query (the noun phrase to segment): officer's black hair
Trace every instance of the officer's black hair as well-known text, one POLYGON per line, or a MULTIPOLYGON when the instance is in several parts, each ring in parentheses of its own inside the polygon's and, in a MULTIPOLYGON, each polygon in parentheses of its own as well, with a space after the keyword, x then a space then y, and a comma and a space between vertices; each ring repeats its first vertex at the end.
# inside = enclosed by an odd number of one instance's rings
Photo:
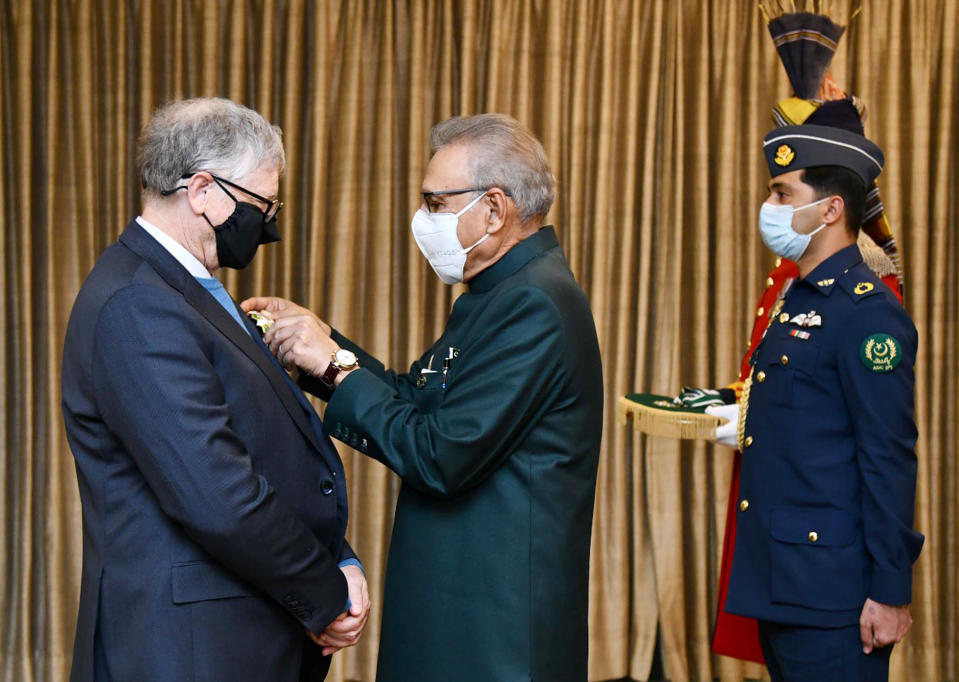
POLYGON ((803 169, 801 181, 812 187, 818 199, 833 195, 839 195, 844 200, 844 211, 847 229, 854 236, 858 235, 865 211, 866 199, 866 189, 860 176, 851 170, 840 166, 818 166, 803 169))

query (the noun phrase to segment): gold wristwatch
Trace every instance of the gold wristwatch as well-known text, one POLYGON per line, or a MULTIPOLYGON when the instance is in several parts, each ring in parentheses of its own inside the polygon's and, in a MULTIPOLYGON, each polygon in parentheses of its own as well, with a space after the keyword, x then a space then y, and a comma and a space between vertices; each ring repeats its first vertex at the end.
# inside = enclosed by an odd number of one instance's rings
POLYGON ((356 354, 349 350, 341 348, 332 353, 331 361, 320 380, 325 385, 332 391, 335 386, 335 378, 343 371, 348 371, 358 367, 358 360, 356 354))

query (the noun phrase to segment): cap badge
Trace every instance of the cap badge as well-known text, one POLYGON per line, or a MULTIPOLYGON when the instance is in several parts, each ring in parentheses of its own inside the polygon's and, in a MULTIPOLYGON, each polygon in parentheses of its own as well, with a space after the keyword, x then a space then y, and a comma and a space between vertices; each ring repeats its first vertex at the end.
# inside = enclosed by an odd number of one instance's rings
POLYGON ((777 165, 784 167, 789 165, 794 160, 795 154, 791 148, 788 145, 784 144, 777 149, 774 161, 777 165))

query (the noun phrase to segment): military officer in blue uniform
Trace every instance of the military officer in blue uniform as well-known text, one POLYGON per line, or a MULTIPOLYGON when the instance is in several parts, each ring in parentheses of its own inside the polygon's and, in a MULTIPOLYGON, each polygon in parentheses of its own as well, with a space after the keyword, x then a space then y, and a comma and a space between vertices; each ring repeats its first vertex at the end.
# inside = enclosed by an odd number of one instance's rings
POLYGON ((554 197, 554 180, 541 144, 513 119, 495 113, 447 120, 433 128, 433 153, 423 181, 423 202, 412 221, 412 236, 440 279, 447 284, 466 281, 469 290, 457 299, 442 336, 405 371, 388 370, 380 361, 303 309, 275 298, 245 301, 247 310, 264 309, 277 320, 265 339, 285 363, 300 366, 302 386, 329 399, 324 423, 328 433, 393 469, 402 479, 389 552, 377 676, 379 682, 581 682, 587 678, 587 637, 589 549, 603 410, 602 370, 595 327, 587 299, 571 273, 553 227, 540 227, 554 197))
POLYGON ((843 129, 814 125, 780 127, 765 136, 764 151, 770 172, 769 197, 760 210, 759 227, 764 243, 777 255, 797 261, 800 274, 773 308, 769 328, 753 356, 739 415, 737 440, 743 453, 736 543, 726 611, 758 619, 762 648, 772 680, 887 680, 890 648, 910 627, 912 567, 924 540, 913 528, 917 462, 915 453, 914 380, 917 334, 913 323, 893 293, 864 264, 856 243, 867 191, 884 165, 881 149, 861 135, 843 129))

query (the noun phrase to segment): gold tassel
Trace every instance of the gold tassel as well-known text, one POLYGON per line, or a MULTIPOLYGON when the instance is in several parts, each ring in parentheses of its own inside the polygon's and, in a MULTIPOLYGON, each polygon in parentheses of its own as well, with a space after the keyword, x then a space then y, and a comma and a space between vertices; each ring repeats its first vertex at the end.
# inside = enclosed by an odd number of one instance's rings
POLYGON ((651 436, 679 439, 699 439, 716 440, 716 428, 727 421, 719 417, 702 413, 658 409, 636 403, 621 395, 618 401, 617 417, 620 424, 627 424, 631 417, 634 429, 651 436))
MULTIPOLYGON (((834 4, 828 0, 759 0, 757 6, 764 21, 767 25, 773 20, 790 13, 807 12, 828 18, 837 24, 842 20, 833 15, 842 11, 835 8, 834 4)), ((859 15, 865 5, 863 0, 852 10, 846 25, 859 15)))
POLYGON ((768 25, 771 21, 763 2, 761 0, 758 4, 759 10, 763 18, 764 22, 768 25))

